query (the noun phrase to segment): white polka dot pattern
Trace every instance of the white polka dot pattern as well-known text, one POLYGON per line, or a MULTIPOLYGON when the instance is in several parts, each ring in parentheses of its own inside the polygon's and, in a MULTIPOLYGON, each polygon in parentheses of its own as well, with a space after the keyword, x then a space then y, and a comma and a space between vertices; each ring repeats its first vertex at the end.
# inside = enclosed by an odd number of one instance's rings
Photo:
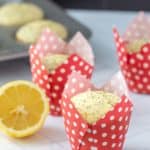
POLYGON ((33 77, 33 82, 34 82, 38 85, 43 89, 45 89, 47 95, 50 92, 48 92, 50 88, 50 87, 48 79, 48 73, 44 66, 42 65, 38 55, 39 54, 34 52, 38 50, 33 46, 30 48, 30 56, 31 56, 33 57, 30 57, 31 69, 31 70, 33 77))
MULTIPOLYGON (((45 30, 44 30, 37 43, 35 46, 36 50, 37 48, 37 53, 39 53, 39 56, 42 57, 49 53, 53 54, 64 53, 68 53, 69 55, 74 54, 76 54, 83 58, 83 59, 91 65, 93 66, 94 64, 94 57, 92 48, 84 36, 79 32, 78 31, 70 41, 71 42, 67 43, 60 38, 54 33, 48 29, 47 29, 45 30)), ((75 56, 74 61, 77 61, 77 59, 75 56)))
MULTIPOLYGON (((62 92, 63 90, 69 74, 71 74, 72 70, 72 66, 74 66, 74 70, 76 71, 80 71, 81 74, 87 76, 85 77, 90 78, 92 74, 92 72, 88 70, 93 70, 93 67, 83 60, 82 58, 75 54, 70 55, 70 56, 68 59, 68 63, 65 63, 60 66, 53 71, 52 73, 48 73, 44 66, 42 65, 41 61, 37 52, 36 53, 34 52, 38 50, 36 48, 32 46, 32 47, 30 50, 30 58, 31 70, 33 79, 33 83, 34 82, 45 91, 50 100, 50 111, 52 115, 57 115, 55 116, 61 115, 61 108, 60 108, 62 92), (82 61, 83 65, 82 67, 78 64, 82 61), (88 67, 88 69, 84 69, 87 65, 88 67), (74 61, 75 60, 77 61, 74 61)), ((72 93, 76 93, 75 89, 72 89, 72 93)), ((76 82, 75 78, 74 80, 73 78, 73 82, 76 82)))
MULTIPOLYGON (((86 61, 92 65, 94 65, 94 57, 92 49, 90 45, 83 35, 79 32, 76 33, 76 34, 68 44, 67 47, 69 54, 75 53, 83 57, 86 61)), ((76 61, 76 59, 73 60, 76 61)))
POLYGON ((150 33, 149 28, 150 24, 149 17, 144 14, 144 12, 140 12, 133 20, 129 25, 124 35, 123 34, 123 38, 124 40, 128 40, 130 41, 142 38, 145 39, 150 39, 150 33))
MULTIPOLYGON (((137 53, 133 53, 131 54, 127 53, 126 47, 125 46, 125 42, 118 40, 121 38, 116 28, 113 30, 116 43, 119 43, 115 45, 117 46, 118 57, 121 69, 124 76, 129 89, 134 92, 142 93, 146 93, 149 94, 150 92, 150 87, 149 89, 150 83, 150 72, 149 74, 150 66, 150 43, 148 43, 144 45, 141 47, 141 51, 137 53), (122 48, 126 49, 124 50, 126 51, 122 51, 122 48), (125 58, 127 59, 124 59, 125 58)), ((147 33, 149 30, 146 32, 147 33)))
POLYGON ((46 29, 46 31, 45 29, 37 42, 36 46, 35 44, 35 49, 36 47, 38 54, 39 52, 39 57, 42 57, 49 53, 55 54, 56 52, 56 54, 60 53, 64 53, 64 50, 66 46, 66 43, 54 33, 48 29, 46 29), (43 40, 44 39, 46 40, 43 40))
POLYGON ((76 72, 73 72, 69 77, 67 83, 67 87, 65 87, 63 94, 62 103, 62 107, 64 114, 63 112, 65 126, 67 135, 71 144, 72 149, 75 150, 82 150, 80 149, 88 150, 89 148, 92 150, 101 150, 105 149, 112 150, 122 150, 129 123, 132 110, 132 104, 129 99, 125 96, 120 97, 120 102, 116 104, 115 108, 111 111, 106 114, 104 118, 100 119, 96 124, 90 125, 85 121, 82 118, 75 108, 70 99, 73 95, 87 90, 93 87, 93 86, 88 79, 76 72), (71 92, 72 87, 74 88, 76 92, 74 93, 71 92), (84 85, 81 89, 80 87, 81 82, 84 85))

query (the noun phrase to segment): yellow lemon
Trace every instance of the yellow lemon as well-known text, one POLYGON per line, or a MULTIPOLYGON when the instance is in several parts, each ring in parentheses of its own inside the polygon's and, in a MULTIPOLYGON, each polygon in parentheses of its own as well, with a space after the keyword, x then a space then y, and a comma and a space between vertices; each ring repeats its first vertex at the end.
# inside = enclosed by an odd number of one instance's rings
POLYGON ((43 91, 40 89, 34 84, 30 82, 26 81, 19 80, 17 81, 13 81, 8 83, 4 85, 0 88, 0 130, 6 134, 13 137, 18 138, 25 137, 31 135, 37 131, 42 127, 47 116, 49 111, 49 106, 48 99, 45 95, 43 91))

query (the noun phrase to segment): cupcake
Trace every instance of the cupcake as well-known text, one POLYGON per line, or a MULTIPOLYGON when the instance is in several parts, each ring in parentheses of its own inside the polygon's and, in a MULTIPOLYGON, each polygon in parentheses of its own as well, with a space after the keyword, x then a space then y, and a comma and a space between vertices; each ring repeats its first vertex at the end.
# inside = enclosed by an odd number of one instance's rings
POLYGON ((48 29, 46 29, 41 36, 37 43, 31 47, 29 51, 30 55, 30 60, 32 76, 33 82, 39 85, 46 93, 49 98, 51 104, 50 105, 51 114, 56 116, 60 116, 61 114, 61 106, 60 108, 62 94, 65 85, 68 78, 68 75, 72 73, 70 72, 76 71, 80 73, 86 77, 87 78, 91 78, 92 73, 94 64, 92 50, 86 39, 85 39, 81 33, 77 33, 69 43, 67 43, 60 38, 53 32, 48 29))
POLYGON ((65 62, 65 60, 67 60, 69 56, 64 54, 55 54, 53 55, 49 54, 45 56, 42 58, 42 63, 45 67, 47 71, 48 70, 49 73, 53 71, 59 66, 65 62))
POLYGON ((136 53, 140 52, 142 46, 145 45, 145 44, 150 42, 150 40, 146 39, 136 39, 138 40, 134 40, 130 42, 127 44, 126 43, 126 48, 129 54, 130 53, 131 54, 132 53, 136 53))
POLYGON ((129 125, 132 109, 132 103, 125 94, 124 91, 126 91, 124 84, 124 79, 117 74, 115 77, 100 89, 94 87, 89 80, 80 74, 76 72, 72 72, 72 74, 68 78, 63 94, 62 99, 62 110, 64 119, 65 129, 72 148, 72 150, 93 149, 102 150, 109 149, 109 150, 113 149, 122 150, 125 140, 129 125))
POLYGON ((126 80, 129 89, 134 92, 139 93, 143 93, 150 94, 150 77, 149 79, 150 73, 150 34, 149 30, 150 22, 147 20, 150 18, 145 16, 144 13, 140 13, 133 21, 133 22, 122 37, 119 34, 116 28, 114 28, 114 34, 117 50, 118 57, 121 70, 126 80))
POLYGON ((78 94, 71 98, 71 101, 84 120, 90 124, 93 124, 97 122, 97 121, 105 116, 107 112, 109 112, 119 100, 119 98, 118 96, 108 92, 100 91, 94 91, 88 90, 88 91, 81 93, 78 94))

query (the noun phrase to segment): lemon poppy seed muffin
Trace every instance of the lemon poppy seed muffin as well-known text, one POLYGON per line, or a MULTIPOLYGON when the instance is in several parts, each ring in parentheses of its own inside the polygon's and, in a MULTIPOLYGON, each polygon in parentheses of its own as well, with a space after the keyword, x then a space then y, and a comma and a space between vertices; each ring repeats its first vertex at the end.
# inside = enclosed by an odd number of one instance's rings
POLYGON ((67 34, 67 29, 62 24, 55 22, 51 20, 37 20, 39 21, 34 21, 23 26, 16 32, 16 36, 17 40, 18 40, 24 43, 35 43, 38 39, 40 35, 45 28, 48 28, 58 35, 60 38, 65 39, 67 38, 68 32, 67 34))
POLYGON ((48 56, 47 54, 44 58, 43 56, 42 62, 46 69, 50 72, 54 70, 63 63, 64 63, 65 59, 66 61, 68 57, 68 55, 62 54, 52 54, 54 55, 50 54, 48 56))
POLYGON ((101 91, 90 91, 91 90, 78 94, 71 98, 71 100, 74 105, 83 118, 84 119, 90 124, 96 123, 99 119, 103 117, 108 111, 110 111, 119 100, 119 97, 111 93, 109 93, 101 91))
POLYGON ((30 3, 10 3, 3 5, 0 9, 0 25, 9 26, 15 26, 22 25, 29 22, 43 18, 44 14, 41 8, 40 8, 34 4, 30 3))
POLYGON ((131 53, 135 53, 140 51, 142 46, 150 41, 150 40, 144 39, 140 39, 138 40, 134 40, 127 45, 128 52, 131 53))

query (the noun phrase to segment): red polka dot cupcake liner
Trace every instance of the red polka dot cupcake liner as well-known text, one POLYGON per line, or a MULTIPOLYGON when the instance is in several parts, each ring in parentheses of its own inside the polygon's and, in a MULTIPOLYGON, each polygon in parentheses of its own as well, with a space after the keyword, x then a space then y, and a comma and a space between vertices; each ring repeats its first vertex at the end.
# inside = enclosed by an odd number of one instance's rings
POLYGON ((90 79, 93 71, 94 59, 91 47, 81 33, 77 33, 69 43, 67 43, 60 39, 56 34, 51 31, 47 29, 44 31, 36 44, 31 46, 29 52, 30 59, 30 63, 32 75, 32 79, 34 83, 35 83, 44 90, 50 101, 50 109, 51 115, 58 116, 62 115, 61 114, 61 108, 60 106, 62 93, 67 80, 69 73, 70 75, 73 70, 77 71, 86 77, 90 79), (60 54, 65 53, 69 54, 69 56, 67 60, 53 71, 50 74, 48 71, 43 64, 42 65, 41 58, 49 53, 54 54, 60 54))
POLYGON ((150 32, 149 28, 150 26, 149 17, 145 16, 143 12, 141 12, 133 21, 129 26, 127 29, 126 33, 121 37, 118 32, 116 28, 113 29, 114 36, 117 49, 118 58, 120 65, 120 67, 125 78, 129 89, 134 92, 139 93, 141 93, 150 94, 150 43, 145 43, 147 44, 142 45, 140 51, 136 53, 128 53, 128 50, 126 46, 126 43, 133 40, 136 40, 144 38, 146 39, 150 39, 150 32))
POLYGON ((120 98, 120 100, 111 111, 110 111, 102 118, 92 125, 88 124, 85 120, 83 120, 81 116, 76 109, 71 101, 71 97, 79 93, 86 91, 90 89, 96 89, 91 83, 88 79, 76 72, 73 72, 69 77, 63 93, 62 102, 62 110, 64 118, 65 129, 72 148, 72 150, 122 150, 125 140, 128 129, 133 106, 131 101, 129 99, 125 94, 127 92, 126 88, 126 84, 124 84, 124 80, 121 74, 121 73, 116 74, 107 84, 103 86, 100 90, 108 91, 117 94, 120 98))

